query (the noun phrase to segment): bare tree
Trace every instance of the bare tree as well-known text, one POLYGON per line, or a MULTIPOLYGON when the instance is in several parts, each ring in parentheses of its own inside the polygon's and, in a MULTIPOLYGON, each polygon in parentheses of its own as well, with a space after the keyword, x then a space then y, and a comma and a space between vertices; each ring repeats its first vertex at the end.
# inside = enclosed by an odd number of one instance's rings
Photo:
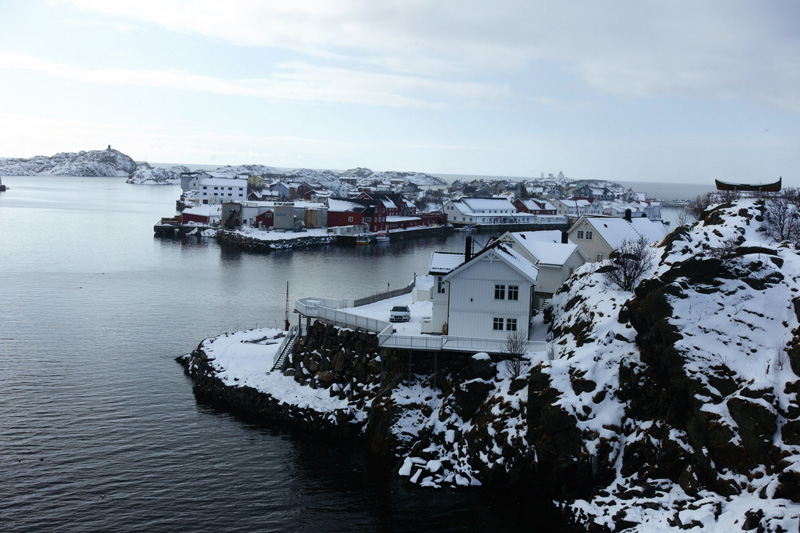
POLYGON ((678 226, 684 226, 690 224, 690 215, 686 208, 677 213, 676 220, 678 226))
POLYGON ((623 240, 619 248, 611 254, 603 270, 605 277, 623 290, 632 291, 642 277, 652 266, 653 260, 650 248, 650 243, 641 235, 636 241, 623 240))
POLYGON ((800 232, 800 221, 798 221, 798 208, 787 200, 783 198, 772 198, 765 201, 765 211, 764 215, 765 221, 763 227, 765 231, 769 236, 777 241, 792 240, 797 240, 800 232))
POLYGON ((510 354, 510 358, 504 361, 505 367, 514 379, 520 376, 522 368, 522 355, 527 351, 527 337, 522 330, 516 330, 509 333, 506 339, 505 346, 505 352, 510 354))
POLYGON ((688 207, 696 219, 699 220, 703 212, 713 203, 712 198, 712 193, 708 193, 703 196, 697 196, 694 201, 691 201, 688 207))

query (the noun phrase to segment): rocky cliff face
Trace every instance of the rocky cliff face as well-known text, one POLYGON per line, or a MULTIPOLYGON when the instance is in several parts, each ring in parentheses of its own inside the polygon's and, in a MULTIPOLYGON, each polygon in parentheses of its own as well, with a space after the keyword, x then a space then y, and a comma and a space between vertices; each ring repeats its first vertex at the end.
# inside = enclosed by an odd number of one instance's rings
POLYGON ((136 163, 128 156, 114 149, 83 151, 75 153, 59 153, 50 157, 44 156, 38 156, 28 159, 13 158, 0 161, 0 175, 28 176, 39 175, 70 176, 101 177, 129 177, 136 168, 136 163))
POLYGON ((559 479, 577 500, 574 507, 586 523, 618 530, 628 527, 720 527, 746 524, 770 531, 797 529, 800 498, 800 450, 798 436, 800 358, 797 351, 800 314, 796 305, 800 262, 791 244, 772 241, 763 230, 765 204, 753 200, 713 208, 693 228, 682 228, 671 234, 658 250, 660 263, 635 289, 635 294, 623 294, 592 266, 586 266, 554 300, 552 330, 556 359, 533 370, 529 380, 528 441, 535 448, 539 472, 547 480, 559 479))

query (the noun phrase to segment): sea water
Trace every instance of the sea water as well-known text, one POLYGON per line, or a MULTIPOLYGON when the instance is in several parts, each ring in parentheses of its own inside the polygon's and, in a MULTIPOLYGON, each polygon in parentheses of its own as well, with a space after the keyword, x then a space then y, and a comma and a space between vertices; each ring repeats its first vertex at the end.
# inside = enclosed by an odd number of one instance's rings
POLYGON ((393 472, 373 462, 353 444, 255 423, 195 401, 191 383, 173 358, 192 350, 205 337, 251 327, 281 326, 286 316, 287 282, 290 302, 305 296, 358 297, 408 284, 414 273, 426 273, 432 250, 462 251, 464 234, 356 248, 326 247, 259 255, 223 251, 212 241, 154 239, 152 226, 163 216, 173 216, 180 187, 131 185, 118 178, 3 177, 10 190, 0 194, 0 531, 331 531, 526 530, 549 526, 543 513, 549 506, 524 493, 502 494, 480 490, 423 490, 403 485, 393 472))

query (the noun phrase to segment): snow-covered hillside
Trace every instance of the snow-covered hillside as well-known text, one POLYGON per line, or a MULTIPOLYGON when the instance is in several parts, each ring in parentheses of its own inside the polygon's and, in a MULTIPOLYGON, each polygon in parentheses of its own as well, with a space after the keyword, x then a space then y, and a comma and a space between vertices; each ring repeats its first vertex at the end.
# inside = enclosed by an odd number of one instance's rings
POLYGON ((105 150, 99 150, 58 153, 52 156, 37 156, 29 159, 15 158, 0 160, 0 175, 26 176, 41 175, 68 176, 103 177, 129 177, 137 167, 133 159, 119 151, 110 148, 105 150))
POLYGON ((588 524, 599 524, 617 531, 629 527, 641 531, 677 527, 724 531, 760 526, 762 531, 797 531, 800 511, 800 336, 800 259, 789 242, 776 242, 764 232, 765 208, 763 201, 745 200, 711 209, 693 228, 679 228, 655 251, 661 258, 632 294, 619 290, 593 265, 586 265, 553 300, 552 333, 556 359, 532 372, 528 406, 529 442, 536 450, 541 475, 562 477, 571 472, 577 499, 574 508, 588 524))

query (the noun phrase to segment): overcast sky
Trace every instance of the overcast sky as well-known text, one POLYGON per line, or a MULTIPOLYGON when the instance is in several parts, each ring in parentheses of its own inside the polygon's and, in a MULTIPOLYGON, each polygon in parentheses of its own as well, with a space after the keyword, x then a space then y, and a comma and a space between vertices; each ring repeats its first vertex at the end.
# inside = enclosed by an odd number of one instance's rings
POLYGON ((0 0, 0 156, 21 157, 102 148, 109 144, 137 160, 215 165, 257 163, 275 166, 342 169, 363 166, 378 170, 530 177, 561 171, 572 178, 699 183, 719 179, 765 183, 782 175, 787 185, 800 185, 800 1, 678 1, 393 0, 282 0, 278 1, 194 0, 0 0))

